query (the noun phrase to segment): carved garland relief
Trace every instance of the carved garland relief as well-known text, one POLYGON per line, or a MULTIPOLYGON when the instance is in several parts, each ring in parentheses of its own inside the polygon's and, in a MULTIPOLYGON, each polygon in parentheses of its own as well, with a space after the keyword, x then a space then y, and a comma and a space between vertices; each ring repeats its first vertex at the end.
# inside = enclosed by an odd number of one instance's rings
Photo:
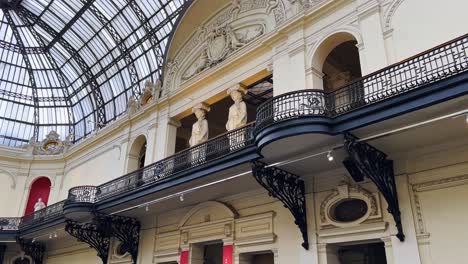
POLYGON ((198 29, 178 53, 172 61, 168 62, 164 78, 164 91, 174 90, 177 85, 188 80, 202 72, 219 64, 232 54, 266 33, 285 20, 285 9, 282 0, 232 0, 231 5, 227 7, 208 21, 199 27, 198 29))
POLYGON ((341 184, 327 196, 323 200, 320 205, 320 225, 324 228, 333 226, 338 227, 342 227, 353 226, 361 223, 369 219, 378 219, 382 217, 380 205, 379 195, 372 193, 358 185, 352 186, 347 183, 341 184), (331 216, 333 208, 341 202, 350 199, 354 199, 364 201, 367 205, 367 212, 359 219, 355 221, 349 222, 341 222, 337 221, 331 216))

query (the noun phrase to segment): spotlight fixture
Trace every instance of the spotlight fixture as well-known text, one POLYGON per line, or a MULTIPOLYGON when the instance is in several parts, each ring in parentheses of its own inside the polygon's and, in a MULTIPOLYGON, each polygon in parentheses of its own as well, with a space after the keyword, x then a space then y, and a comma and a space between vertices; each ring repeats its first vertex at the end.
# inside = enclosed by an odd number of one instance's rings
POLYGON ((58 236, 57 232, 54 232, 54 238, 57 238, 58 236))
POLYGON ((184 196, 182 193, 179 198, 182 203, 184 200, 184 196))
POLYGON ((334 158, 332 154, 332 151, 329 151, 327 154, 327 158, 329 162, 331 162, 335 159, 334 158))
POLYGON ((146 205, 145 210, 147 213, 149 210, 149 205, 146 205))
POLYGON ((36 238, 33 238, 32 241, 32 243, 35 243, 36 242, 36 238))
POLYGON ((466 125, 468 125, 468 113, 465 118, 466 125))
POLYGON ((51 234, 53 233, 49 234, 49 239, 52 239, 53 235, 51 234))

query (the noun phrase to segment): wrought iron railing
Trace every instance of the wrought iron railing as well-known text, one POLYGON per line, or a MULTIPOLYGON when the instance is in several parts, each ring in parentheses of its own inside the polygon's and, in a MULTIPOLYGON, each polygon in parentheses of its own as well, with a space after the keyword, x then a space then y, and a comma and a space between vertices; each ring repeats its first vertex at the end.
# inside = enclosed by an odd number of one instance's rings
POLYGON ((350 83, 335 91, 327 93, 322 90, 304 90, 292 92, 275 97, 258 107, 256 122, 258 131, 269 125, 281 121, 306 116, 318 116, 335 117, 360 107, 378 102, 421 87, 450 77, 468 70, 468 34, 419 54, 401 62, 394 64, 350 83))
POLYGON ((66 200, 64 200, 57 203, 48 206, 42 209, 30 214, 26 215, 22 217, 6 217, 0 218, 0 231, 16 231, 23 227, 27 227, 39 223, 59 218, 63 216, 63 207, 66 200))
POLYGON ((96 196, 98 191, 96 186, 78 186, 70 189, 68 195, 67 203, 94 203, 96 200, 96 196))
POLYGON ((27 226, 46 221, 52 220, 60 217, 63 216, 63 207, 66 201, 67 200, 64 200, 48 206, 31 214, 22 217, 21 226, 27 226))
POLYGON ((22 219, 21 217, 3 217, 1 218, 0 219, 0 231, 15 231, 19 230, 19 227, 21 223, 22 219))
POLYGON ((253 136, 254 122, 241 128, 226 133, 213 138, 206 142, 179 152, 174 155, 159 161, 148 166, 130 173, 111 181, 96 187, 85 186, 73 188, 70 192, 69 198, 70 202, 82 202, 84 201, 93 203, 123 193, 156 183, 184 171, 207 163, 242 149, 253 144, 253 136))

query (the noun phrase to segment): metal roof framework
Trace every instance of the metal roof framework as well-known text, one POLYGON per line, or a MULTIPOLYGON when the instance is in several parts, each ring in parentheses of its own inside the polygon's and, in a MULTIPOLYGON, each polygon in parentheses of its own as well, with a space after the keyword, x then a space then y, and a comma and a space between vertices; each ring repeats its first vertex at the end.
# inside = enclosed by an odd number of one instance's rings
POLYGON ((55 130, 64 138, 70 134, 74 134, 74 142, 79 141, 125 113, 129 96, 139 96, 146 80, 155 81, 161 77, 165 50, 178 17, 192 1, 186 0, 82 0, 78 1, 58 0, 0 0, 0 144, 17 147, 24 145, 33 137, 37 140, 43 139, 51 130, 55 130))

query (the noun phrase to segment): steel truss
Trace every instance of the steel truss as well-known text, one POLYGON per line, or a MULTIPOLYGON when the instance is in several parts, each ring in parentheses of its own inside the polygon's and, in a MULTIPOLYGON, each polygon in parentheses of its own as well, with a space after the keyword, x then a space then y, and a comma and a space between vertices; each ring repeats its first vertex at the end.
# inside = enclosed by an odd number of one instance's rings
POLYGON ((34 106, 34 124, 33 137, 38 140, 39 130, 39 126, 38 128, 39 120, 39 114, 38 112, 39 106, 37 90, 37 85, 30 60, 29 59, 28 54, 25 50, 25 46, 22 39, 21 35, 18 30, 12 18, 9 10, 3 10, 4 15, 8 22, 11 26, 12 31, 20 47, 20 52, 22 55, 25 63, 32 89, 33 102, 34 106))
POLYGON ((45 245, 42 243, 35 241, 34 243, 32 240, 28 240, 20 238, 17 238, 17 242, 20 246, 22 250, 27 255, 31 257, 34 263, 35 264, 42 264, 45 253, 45 245))
MULTIPOLYGON (((101 11, 93 5, 89 5, 89 9, 96 17, 99 21, 104 27, 111 36, 118 48, 121 54, 124 54, 124 60, 127 65, 130 75, 132 91, 134 96, 138 98, 140 94, 139 79, 137 71, 133 60, 129 52, 127 52, 127 48, 124 42, 112 24, 104 15, 101 11)), ((80 0, 85 6, 89 2, 93 2, 95 1, 80 0)))
POLYGON ((307 223, 307 218, 304 181, 298 176, 281 169, 273 166, 269 167, 263 162, 256 161, 252 163, 252 171, 253 175, 259 184, 267 190, 270 196, 274 197, 280 200, 283 204, 291 213, 295 219, 295 223, 298 227, 302 235, 303 239, 302 247, 308 250, 309 246, 307 223))
MULTIPOLYGON (((91 85, 91 92, 93 96, 96 110, 95 114, 96 114, 95 120, 97 120, 96 125, 97 128, 103 128, 107 122, 105 110, 104 105, 105 103, 97 81, 97 77, 93 75, 90 68, 75 48, 67 41, 63 37, 58 37, 59 33, 54 30, 50 25, 46 23, 34 14, 22 6, 21 5, 17 8, 16 12, 25 18, 29 18, 42 28, 55 39, 55 38, 59 39, 57 41, 62 45, 76 62, 79 66, 87 80, 86 85, 91 85)), ((77 94, 73 93, 68 95, 70 98, 77 94)))
POLYGON ((122 249, 131 255, 133 263, 136 264, 138 255, 140 224, 138 220, 131 218, 115 215, 97 215, 92 222, 83 224, 71 221, 67 222, 65 229, 70 235, 87 244, 96 250, 103 263, 106 264, 108 260, 111 238, 115 238, 122 242, 122 249))
POLYGON ((396 234, 400 241, 404 241, 405 237, 401 221, 401 216, 393 167, 393 161, 387 159, 387 155, 381 151, 365 142, 361 142, 357 141, 357 137, 345 132, 344 137, 345 138, 344 147, 349 156, 342 162, 354 180, 358 182, 363 180, 365 176, 370 179, 376 185, 380 192, 384 197, 388 205, 387 211, 393 216, 398 233, 396 234))

